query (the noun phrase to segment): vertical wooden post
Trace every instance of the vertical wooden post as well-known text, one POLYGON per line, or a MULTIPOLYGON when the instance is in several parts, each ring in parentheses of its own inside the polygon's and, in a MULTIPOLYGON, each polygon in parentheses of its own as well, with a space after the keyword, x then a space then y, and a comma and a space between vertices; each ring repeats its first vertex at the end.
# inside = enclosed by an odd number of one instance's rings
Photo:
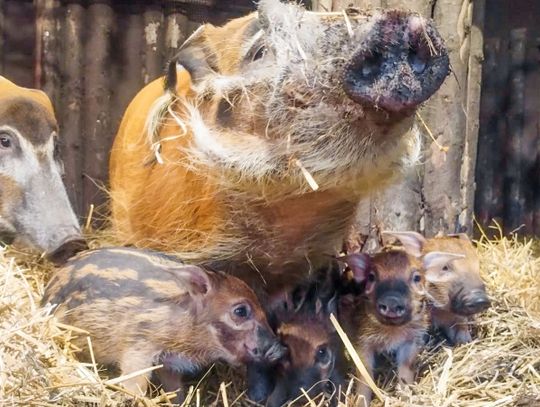
POLYGON ((520 226, 523 219, 525 201, 522 186, 522 148, 524 113, 525 66, 527 29, 523 28, 511 30, 510 35, 511 72, 510 77, 510 107, 508 121, 508 134, 509 140, 505 182, 507 190, 505 194, 505 215, 507 222, 506 227, 510 230, 514 229, 520 226))
POLYGON ((472 15, 472 3, 468 0, 455 0, 434 3, 433 17, 441 35, 445 40, 449 54, 452 72, 435 95, 430 99, 430 110, 422 112, 437 142, 429 142, 426 154, 424 185, 424 194, 428 208, 425 219, 427 235, 432 235, 442 232, 471 231, 469 225, 459 224, 465 210, 462 206, 460 174, 463 160, 467 119, 465 112, 467 101, 466 97, 470 39, 468 34, 472 15), (438 147, 443 145, 446 149, 438 147))
POLYGON ((500 158, 501 142, 498 131, 498 102, 500 98, 501 79, 497 73, 497 65, 500 61, 501 42, 499 38, 485 39, 485 71, 491 73, 482 77, 482 95, 480 107, 480 120, 483 125, 479 132, 478 139, 478 146, 476 180, 477 186, 475 201, 475 212, 479 223, 484 227, 490 224, 491 220, 500 214, 494 201, 499 198, 496 193, 496 173, 501 171, 501 163, 500 158))
POLYGON ((114 64, 115 73, 122 86, 115 86, 111 89, 113 100, 111 104, 110 121, 110 130, 114 135, 117 130, 122 116, 130 101, 143 86, 144 30, 143 9, 142 5, 118 5, 116 11, 118 16, 115 21, 117 22, 114 39, 116 46, 113 60, 122 62, 114 64))
POLYGON ((114 15, 110 2, 105 1, 90 4, 86 11, 87 19, 87 39, 83 57, 85 71, 84 76, 83 125, 82 129, 83 137, 84 154, 83 165, 84 169, 83 192, 84 211, 86 212, 92 203, 98 207, 106 202, 106 196, 101 188, 108 175, 108 156, 113 135, 110 126, 110 106, 111 90, 109 81, 111 38, 113 29, 114 15))
POLYGON ((35 72, 35 86, 45 91, 51 99, 56 110, 58 110, 59 96, 59 72, 58 55, 59 49, 58 45, 60 4, 58 0, 37 0, 36 5, 36 49, 35 72))
POLYGON ((83 159, 82 117, 82 101, 84 92, 83 81, 83 35, 85 23, 85 10, 81 2, 70 2, 65 7, 65 12, 63 36, 63 56, 61 98, 62 107, 58 116, 61 125, 62 155, 65 168, 64 180, 70 198, 76 212, 79 216, 83 216, 83 187, 82 183, 83 159))
POLYGON ((179 9, 173 9, 171 10, 166 10, 166 21, 165 44, 166 59, 169 59, 173 57, 179 47, 185 40, 187 36, 187 31, 188 19, 179 9))
POLYGON ((484 60, 483 45, 483 31, 485 15, 485 0, 475 0, 472 21, 470 28, 470 41, 468 65, 466 96, 466 128, 464 144, 464 149, 460 174, 461 196, 461 206, 462 210, 459 220, 459 226, 460 230, 472 233, 473 229, 474 205, 476 186, 475 178, 479 129, 480 103, 482 80, 482 68, 484 60))
POLYGON ((144 51, 144 58, 143 79, 145 84, 146 84, 162 75, 164 71, 164 56, 161 46, 164 40, 164 34, 165 30, 164 25, 164 19, 162 9, 154 5, 149 5, 144 12, 144 42, 145 46, 144 51))

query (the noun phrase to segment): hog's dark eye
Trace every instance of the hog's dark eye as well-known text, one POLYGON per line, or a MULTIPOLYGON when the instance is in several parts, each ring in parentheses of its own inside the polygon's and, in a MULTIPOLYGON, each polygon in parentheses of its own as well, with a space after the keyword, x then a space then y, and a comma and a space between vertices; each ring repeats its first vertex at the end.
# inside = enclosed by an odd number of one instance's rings
POLYGON ((11 136, 6 133, 0 133, 0 145, 3 149, 7 149, 11 148, 12 144, 11 136))
POLYGON ((315 358, 318 363, 325 364, 329 362, 330 356, 330 352, 326 346, 322 346, 317 349, 316 353, 315 358))
POLYGON ((445 271, 449 271, 449 269, 448 265, 446 265, 442 267, 442 270, 445 271))
POLYGON ((243 318, 244 319, 248 317, 250 313, 249 307, 246 305, 237 305, 233 310, 234 315, 239 318, 243 318))
POLYGON ((368 278, 367 278, 369 282, 374 282, 376 277, 374 273, 372 273, 372 272, 368 274, 368 278))
POLYGON ((261 46, 255 51, 252 57, 252 61, 255 61, 259 59, 263 58, 266 53, 266 48, 265 46, 261 46))
POLYGON ((413 280, 416 284, 417 283, 421 282, 422 278, 420 274, 419 275, 418 273, 413 276, 413 280))

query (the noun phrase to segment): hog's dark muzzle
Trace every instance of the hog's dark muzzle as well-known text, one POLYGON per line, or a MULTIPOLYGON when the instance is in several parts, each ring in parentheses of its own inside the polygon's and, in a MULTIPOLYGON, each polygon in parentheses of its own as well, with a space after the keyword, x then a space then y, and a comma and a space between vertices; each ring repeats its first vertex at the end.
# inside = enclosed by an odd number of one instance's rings
POLYGON ((388 11, 378 18, 346 68, 344 79, 344 91, 355 103, 382 109, 394 113, 407 113, 434 94, 441 85, 449 72, 449 61, 446 49, 440 36, 431 23, 417 15, 396 11, 388 11))

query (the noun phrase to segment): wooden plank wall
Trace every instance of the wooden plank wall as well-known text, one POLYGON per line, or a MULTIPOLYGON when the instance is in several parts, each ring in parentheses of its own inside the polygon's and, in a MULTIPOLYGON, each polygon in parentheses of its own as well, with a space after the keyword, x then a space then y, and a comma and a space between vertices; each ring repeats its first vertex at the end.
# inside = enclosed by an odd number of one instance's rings
POLYGON ((485 20, 485 67, 482 80, 483 86, 480 115, 481 124, 479 135, 476 205, 475 209, 479 222, 484 225, 489 225, 492 219, 499 220, 507 233, 518 229, 520 234, 540 236, 540 126, 540 27, 537 22, 540 15, 540 2, 535 0, 495 1, 489 2, 485 20))

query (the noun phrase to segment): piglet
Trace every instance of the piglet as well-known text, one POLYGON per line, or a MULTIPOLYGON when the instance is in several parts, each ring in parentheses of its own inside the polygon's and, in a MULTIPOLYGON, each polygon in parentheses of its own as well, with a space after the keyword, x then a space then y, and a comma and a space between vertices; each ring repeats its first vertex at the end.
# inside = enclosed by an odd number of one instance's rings
POLYGON ((320 280, 302 285, 283 295, 278 299, 274 298, 270 314, 270 320, 276 331, 281 342, 287 348, 287 354, 275 364, 264 363, 248 368, 248 396, 251 400, 261 403, 266 402, 267 407, 277 407, 303 397, 302 388, 312 399, 326 392, 331 404, 335 406, 340 389, 344 383, 345 356, 343 347, 330 320, 330 313, 337 313, 337 294, 327 297, 335 288, 332 283, 326 280, 320 280))
MULTIPOLYGON (((422 260, 401 250, 390 250, 370 256, 363 253, 350 255, 343 258, 351 268, 355 282, 364 287, 359 295, 344 295, 340 301, 340 316, 357 351, 372 377, 375 366, 375 356, 380 353, 395 352, 397 367, 397 375, 401 382, 412 383, 415 377, 414 366, 417 355, 423 344, 423 337, 429 325, 428 315, 425 305, 425 281, 427 271, 435 264, 453 259, 455 255, 447 253, 431 253, 422 260)), ((371 399, 371 389, 363 382, 358 390, 363 399, 363 403, 368 406, 371 399)))
POLYGON ((490 301, 480 274, 480 263, 475 248, 466 234, 459 234, 427 239, 418 233, 409 231, 407 232, 384 232, 388 235, 397 238, 408 252, 423 254, 433 251, 441 251, 455 253, 463 256, 447 264, 443 262, 437 270, 433 269, 427 287, 429 295, 432 301, 431 316, 432 326, 443 333, 451 344, 461 344, 470 342, 472 338, 469 328, 469 321, 472 316, 485 310, 490 307, 490 301))
MULTIPOLYGON (((233 365, 262 360, 275 360, 283 356, 284 350, 269 326, 262 308, 252 290, 240 279, 218 272, 209 272, 199 267, 183 264, 176 259, 153 251, 123 248, 106 248, 83 253, 55 272, 45 291, 43 303, 59 304, 55 315, 62 322, 88 331, 92 340, 93 350, 97 363, 118 367, 122 376, 159 364, 163 364, 157 375, 165 391, 180 391, 175 401, 181 402, 183 378, 196 374, 211 363, 221 360, 233 365)), ((123 384, 129 391, 146 393, 150 377, 149 373, 126 380, 123 384)), ((87 348, 86 337, 78 337, 74 344, 82 349, 87 348)))

